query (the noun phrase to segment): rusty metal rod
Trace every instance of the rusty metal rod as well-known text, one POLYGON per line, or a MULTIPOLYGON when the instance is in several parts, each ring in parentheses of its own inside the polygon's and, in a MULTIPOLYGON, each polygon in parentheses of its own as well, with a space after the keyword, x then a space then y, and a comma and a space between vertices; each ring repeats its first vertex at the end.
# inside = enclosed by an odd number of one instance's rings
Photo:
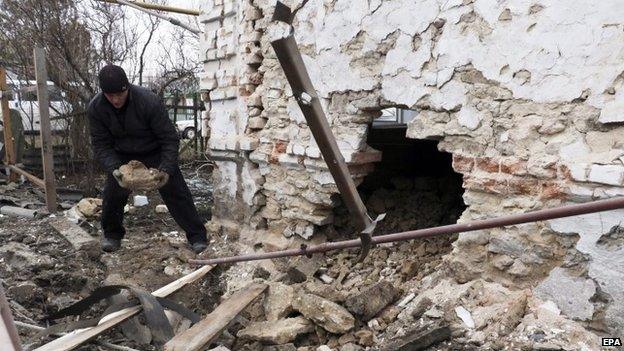
MULTIPOLYGON (((436 236, 487 229, 553 219, 624 208, 624 197, 596 201, 580 204, 564 206, 525 213, 503 216, 496 218, 472 221, 470 222, 409 231, 372 237, 372 243, 377 244, 431 237, 436 236)), ((335 250, 359 247, 361 244, 360 239, 325 243, 319 245, 303 248, 256 254, 201 260, 189 260, 191 264, 210 265, 258 260, 292 256, 307 255, 335 250)))
MULTIPOLYGON (((132 3, 144 8, 154 10, 175 13, 183 14, 188 15, 197 16, 201 15, 199 10, 189 9, 177 7, 158 4, 138 1, 131 1, 132 3)), ((118 0, 99 0, 97 1, 119 4, 118 0)))
POLYGON ((195 29, 183 23, 177 19, 170 16, 164 15, 152 10, 148 9, 144 7, 140 6, 140 3, 123 0, 115 0, 115 4, 116 3, 128 6, 152 16, 154 16, 162 19, 168 21, 174 25, 178 26, 189 31, 198 36, 201 34, 201 31, 195 29))

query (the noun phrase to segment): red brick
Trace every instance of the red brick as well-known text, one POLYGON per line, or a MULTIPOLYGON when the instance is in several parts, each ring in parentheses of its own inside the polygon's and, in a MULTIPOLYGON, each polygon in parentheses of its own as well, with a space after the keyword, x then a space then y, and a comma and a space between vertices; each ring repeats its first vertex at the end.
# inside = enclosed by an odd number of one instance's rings
POLYGON ((499 173, 500 169, 500 166, 499 161, 489 157, 484 157, 480 158, 476 158, 476 165, 477 169, 487 172, 492 173, 499 173))
POLYGON ((462 155, 453 154, 452 165, 453 169, 457 172, 462 173, 467 173, 472 171, 474 164, 474 158, 470 157, 460 156, 462 155))

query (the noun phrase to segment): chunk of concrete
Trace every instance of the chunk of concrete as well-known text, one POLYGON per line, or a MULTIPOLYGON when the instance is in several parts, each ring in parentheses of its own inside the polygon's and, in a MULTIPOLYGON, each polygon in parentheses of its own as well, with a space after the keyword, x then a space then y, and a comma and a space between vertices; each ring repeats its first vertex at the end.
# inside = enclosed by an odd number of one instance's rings
POLYGON ((451 329, 448 325, 436 326, 428 325, 423 327, 417 328, 407 332, 404 336, 394 339, 381 347, 381 350, 386 351, 398 351, 419 350, 423 350, 431 346, 448 339, 451 337, 451 329))
POLYGON ((148 200, 147 196, 141 195, 135 195, 133 199, 134 207, 140 207, 144 206, 148 204, 148 200))
POLYGON ((168 179, 168 174, 153 168, 148 169, 144 164, 136 160, 132 160, 119 168, 120 176, 120 185, 125 188, 135 191, 146 191, 155 190, 163 186, 168 179))
POLYGON ((167 213, 168 211, 168 209, 166 205, 160 204, 155 207, 155 212, 158 213, 167 213))
POLYGON ((294 289, 290 286, 280 283, 271 283, 269 286, 268 292, 264 300, 264 308, 266 319, 269 321, 276 321, 287 316, 292 310, 292 304, 294 296, 294 289))
POLYGON ((592 280, 579 277, 570 276, 563 268, 557 267, 551 271, 548 277, 539 285, 535 288, 534 292, 536 296, 544 300, 550 300, 554 301, 562 312, 570 318, 582 320, 591 320, 594 312, 594 305, 590 300, 594 295, 596 291, 595 283, 592 280))
POLYGON ((99 257, 101 253, 99 242, 98 240, 90 235, 80 227, 67 219, 62 217, 57 217, 49 222, 52 227, 64 238, 69 242, 76 251, 84 251, 91 257, 99 257))
POLYGON ((293 300, 293 308, 301 313, 306 317, 324 329, 332 333, 338 334, 342 334, 347 332, 354 328, 355 322, 355 318, 343 307, 335 303, 318 296, 310 294, 302 294, 293 300))
POLYGON ((310 258, 303 256, 293 258, 290 262, 289 268, 287 270, 287 274, 290 279, 293 283, 301 283, 307 280, 315 274, 318 270, 321 264, 320 260, 318 256, 314 256, 310 258))
POLYGON ((245 339, 275 344, 284 344, 293 341, 300 335, 312 332, 314 331, 314 326, 310 321, 303 317, 296 317, 274 321, 269 321, 252 323, 237 333, 237 337, 245 339))
POLYGON ((399 294, 399 290, 391 283, 387 281, 380 281, 370 287, 352 295, 347 298, 345 305, 350 312, 366 321, 371 319, 374 317, 389 304, 395 301, 399 294))
POLYGON ((102 206, 102 199, 96 198, 83 198, 77 203, 76 208, 81 214, 87 218, 94 218, 99 216, 101 212, 102 206))
POLYGON ((53 261, 48 255, 35 253, 28 246, 21 243, 14 242, 10 242, 0 247, 0 257, 4 259, 7 265, 13 269, 20 270, 38 270, 44 268, 49 268, 53 266, 53 261))

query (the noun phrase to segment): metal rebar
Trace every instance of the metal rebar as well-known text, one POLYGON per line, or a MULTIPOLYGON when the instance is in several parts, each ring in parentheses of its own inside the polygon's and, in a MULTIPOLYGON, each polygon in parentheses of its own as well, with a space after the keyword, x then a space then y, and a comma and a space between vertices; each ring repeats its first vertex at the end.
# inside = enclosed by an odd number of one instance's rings
MULTIPOLYGON (((171 6, 145 2, 139 1, 133 1, 131 2, 143 8, 150 9, 160 11, 176 13, 195 16, 200 16, 200 10, 189 9, 171 6)), ((99 0, 99 1, 117 4, 120 3, 116 0, 99 0)))
POLYGON ((116 0, 117 3, 125 5, 133 8, 153 16, 160 18, 189 31, 193 33, 198 36, 201 32, 193 28, 170 16, 164 15, 152 10, 142 7, 136 3, 124 0, 116 0))
MULTIPOLYGON (((564 206, 519 214, 508 215, 490 219, 478 220, 465 223, 449 225, 377 236, 372 238, 373 244, 377 244, 431 237, 507 226, 586 214, 624 208, 624 196, 610 199, 594 201, 581 204, 564 206)), ((191 264, 210 265, 258 260, 294 256, 307 255, 335 250, 359 247, 361 244, 360 239, 326 243, 314 246, 265 253, 201 260, 189 260, 191 264)))

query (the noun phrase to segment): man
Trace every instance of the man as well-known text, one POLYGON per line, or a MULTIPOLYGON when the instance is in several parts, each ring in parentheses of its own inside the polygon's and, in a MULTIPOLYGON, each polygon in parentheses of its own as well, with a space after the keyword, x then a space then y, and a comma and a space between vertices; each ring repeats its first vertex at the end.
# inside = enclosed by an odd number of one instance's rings
POLYGON ((164 106, 157 95, 144 88, 129 84, 126 74, 120 66, 108 65, 100 70, 98 77, 101 90, 91 101, 88 108, 92 146, 96 158, 108 173, 103 193, 103 204, 101 222, 103 231, 102 251, 111 252, 118 250, 125 233, 123 225, 123 209, 128 199, 130 191, 120 186, 113 174, 122 165, 132 160, 141 161, 147 168, 156 168, 168 175, 168 181, 158 190, 173 218, 186 233, 187 239, 194 252, 201 253, 207 246, 206 230, 198 215, 190 192, 184 180, 178 165, 179 138, 164 106))

